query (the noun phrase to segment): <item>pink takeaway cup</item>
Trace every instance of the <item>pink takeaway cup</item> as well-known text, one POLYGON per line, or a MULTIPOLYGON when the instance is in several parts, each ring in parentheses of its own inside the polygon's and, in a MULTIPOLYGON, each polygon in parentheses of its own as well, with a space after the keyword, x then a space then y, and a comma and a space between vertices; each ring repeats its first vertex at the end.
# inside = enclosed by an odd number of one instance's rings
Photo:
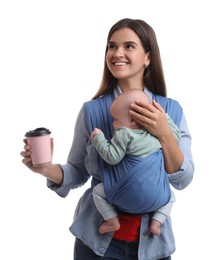
POLYGON ((52 158, 51 143, 50 136, 51 132, 50 130, 43 127, 39 128, 34 129, 36 130, 31 130, 27 132, 26 132, 25 136, 27 140, 27 143, 30 145, 31 149, 31 155, 32 163, 34 167, 39 167, 47 165, 51 163, 52 158))

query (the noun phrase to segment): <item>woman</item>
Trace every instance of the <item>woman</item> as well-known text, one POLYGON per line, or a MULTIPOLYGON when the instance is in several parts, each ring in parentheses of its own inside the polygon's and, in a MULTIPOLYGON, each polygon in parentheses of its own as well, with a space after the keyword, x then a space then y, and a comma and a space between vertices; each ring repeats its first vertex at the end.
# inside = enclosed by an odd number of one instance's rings
POLYGON ((152 213, 140 214, 129 214, 122 212, 119 219, 120 223, 120 229, 113 233, 100 234, 97 229, 104 220, 95 207, 92 195, 92 188, 101 181, 100 171, 106 169, 111 175, 114 168, 105 164, 99 157, 90 140, 90 134, 96 126, 106 133, 106 137, 110 139, 113 133, 112 120, 110 113, 110 106, 115 97, 125 91, 132 89, 141 89, 148 95, 152 102, 148 104, 138 101, 131 106, 130 114, 134 120, 140 124, 152 134, 157 137, 161 144, 164 160, 164 167, 168 175, 170 184, 177 189, 181 190, 188 186, 193 178, 194 168, 191 150, 191 138, 183 111, 177 101, 166 98, 166 89, 159 49, 154 31, 148 24, 141 20, 130 19, 126 18, 119 21, 111 27, 108 35, 105 56, 104 72, 100 88, 92 100, 83 105, 78 116, 75 128, 73 144, 68 156, 67 164, 51 165, 39 168, 33 168, 30 153, 30 147, 26 144, 21 154, 23 158, 23 163, 33 171, 41 174, 47 178, 49 187, 62 197, 66 197, 70 190, 82 186, 92 177, 92 187, 87 190, 80 199, 75 212, 74 220, 70 228, 71 232, 76 238, 74 250, 74 260, 109 259, 129 260, 170 259, 175 249, 175 244, 170 217, 162 224, 160 237, 155 238, 149 231, 149 221, 152 213), (178 124, 181 134, 181 142, 177 143, 167 123, 165 113, 172 111, 172 120, 178 124))

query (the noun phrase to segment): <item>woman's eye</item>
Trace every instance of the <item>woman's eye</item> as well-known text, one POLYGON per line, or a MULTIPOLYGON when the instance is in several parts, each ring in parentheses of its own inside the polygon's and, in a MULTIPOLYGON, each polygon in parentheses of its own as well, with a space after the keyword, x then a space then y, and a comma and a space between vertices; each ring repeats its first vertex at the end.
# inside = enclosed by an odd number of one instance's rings
POLYGON ((108 49, 113 49, 117 47, 113 44, 108 44, 108 49))
POLYGON ((126 45, 126 49, 129 49, 134 48, 134 45, 129 43, 129 44, 126 45))

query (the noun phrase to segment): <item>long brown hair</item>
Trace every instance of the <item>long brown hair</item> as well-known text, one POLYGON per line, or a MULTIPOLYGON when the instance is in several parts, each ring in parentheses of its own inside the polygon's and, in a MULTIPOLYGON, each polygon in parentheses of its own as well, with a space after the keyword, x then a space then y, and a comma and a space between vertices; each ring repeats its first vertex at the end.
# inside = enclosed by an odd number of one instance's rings
MULTIPOLYGON (((108 34, 107 43, 108 43, 113 33, 118 30, 124 28, 129 28, 133 30, 137 35, 139 37, 145 52, 150 53, 150 64, 145 70, 143 77, 143 81, 145 82, 145 87, 149 89, 152 93, 157 94, 162 96, 166 96, 167 92, 166 91, 166 86, 160 54, 159 48, 154 30, 147 23, 142 20, 138 19, 132 19, 126 18, 120 20, 112 26, 108 34)), ((117 85, 117 79, 112 75, 107 66, 106 61, 106 55, 108 48, 106 45, 104 66, 103 75, 101 83, 99 88, 93 99, 95 99, 112 91, 117 85)))

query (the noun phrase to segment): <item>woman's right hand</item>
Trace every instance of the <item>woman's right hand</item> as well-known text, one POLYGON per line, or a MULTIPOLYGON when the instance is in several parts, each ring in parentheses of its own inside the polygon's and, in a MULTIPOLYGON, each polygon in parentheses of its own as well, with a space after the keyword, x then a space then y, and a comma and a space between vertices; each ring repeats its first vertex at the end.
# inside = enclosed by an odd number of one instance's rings
POLYGON ((20 155, 23 157, 22 161, 24 165, 28 167, 28 168, 34 172, 42 174, 44 173, 44 169, 43 168, 45 167, 34 167, 32 163, 31 154, 31 149, 30 145, 27 144, 27 139, 25 139, 23 140, 24 144, 24 151, 21 151, 20 155))
MULTIPOLYGON (((24 150, 20 152, 20 155, 23 157, 22 162, 22 163, 32 171, 40 174, 57 184, 61 184, 63 179, 63 175, 62 171, 60 167, 56 165, 51 163, 51 164, 40 167, 34 167, 32 163, 31 154, 31 148, 27 143, 27 139, 24 139, 24 150)), ((51 140, 51 144, 52 154, 53 152, 54 144, 53 139, 52 137, 51 140)))

